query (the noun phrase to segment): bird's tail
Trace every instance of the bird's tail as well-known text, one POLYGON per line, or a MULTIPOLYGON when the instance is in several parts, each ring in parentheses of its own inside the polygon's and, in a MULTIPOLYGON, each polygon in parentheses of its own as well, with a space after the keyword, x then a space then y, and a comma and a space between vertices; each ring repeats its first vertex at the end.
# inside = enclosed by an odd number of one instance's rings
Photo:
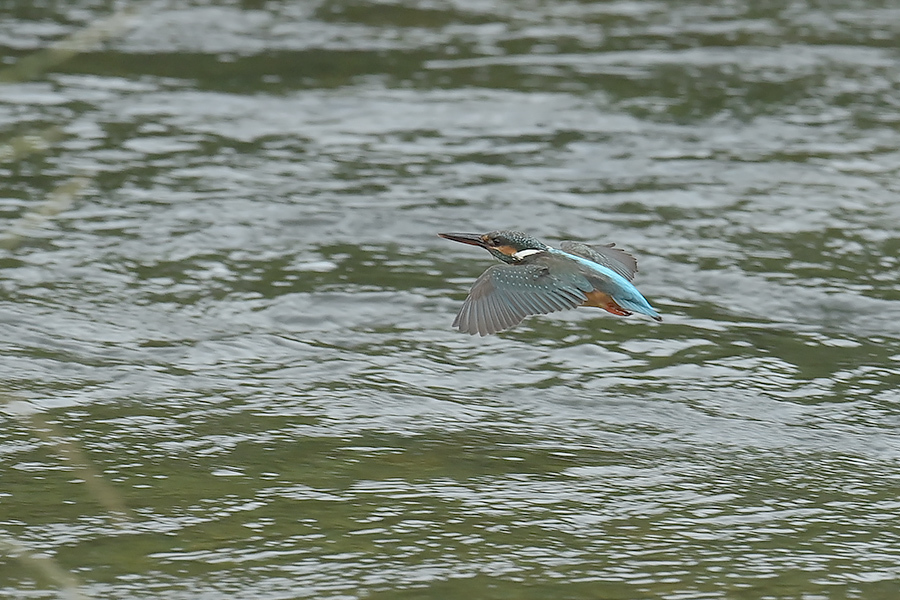
POLYGON ((631 311, 646 315, 657 321, 662 321, 662 318, 659 314, 646 300, 642 295, 638 295, 637 298, 627 298, 613 297, 614 299, 621 307, 631 311))

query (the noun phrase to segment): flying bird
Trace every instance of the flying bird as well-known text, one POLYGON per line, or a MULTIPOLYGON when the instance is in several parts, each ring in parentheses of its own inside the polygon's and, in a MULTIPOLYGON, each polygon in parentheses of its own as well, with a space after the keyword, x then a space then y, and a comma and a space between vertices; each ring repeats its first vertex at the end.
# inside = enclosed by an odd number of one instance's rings
POLYGON ((527 316, 554 312, 583 306, 597 307, 619 316, 628 316, 635 312, 649 316, 658 321, 663 319, 631 282, 637 270, 637 261, 633 256, 611 244, 604 246, 594 246, 572 241, 562 241, 559 249, 551 247, 524 233, 516 231, 495 231, 485 234, 457 233, 439 233, 442 238, 484 248, 503 263, 489 267, 475 282, 452 325, 462 332, 484 336, 509 329, 517 325, 527 316))

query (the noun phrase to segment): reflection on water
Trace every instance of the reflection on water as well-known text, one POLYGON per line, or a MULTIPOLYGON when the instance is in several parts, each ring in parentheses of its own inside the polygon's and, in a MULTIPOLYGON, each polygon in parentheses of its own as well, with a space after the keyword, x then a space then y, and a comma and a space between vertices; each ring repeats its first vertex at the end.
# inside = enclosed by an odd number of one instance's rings
MULTIPOLYGON (((888 3, 860 2, 845 10, 666 2, 369 4, 338 2, 147 5, 126 34, 33 77, 0 86, 0 125, 10 146, 0 151, 2 231, 30 223, 0 254, 0 322, 4 359, 2 540, 9 540, 0 595, 51 598, 73 578, 89 597, 232 598, 894 598, 900 576, 898 510, 898 252, 897 9, 888 3), (665 316, 662 324, 582 310, 530 319, 509 333, 482 339, 458 334, 449 325, 472 280, 490 263, 486 255, 436 238, 436 231, 520 228, 546 240, 615 241, 639 258, 638 284, 665 316), (32 221, 53 191, 81 176, 90 181, 68 208, 32 221), (127 522, 98 489, 109 488, 133 513, 127 522), (56 131, 42 140, 19 136, 56 131)), ((7 9, 0 36, 9 65, 111 14, 103 3, 7 9)))

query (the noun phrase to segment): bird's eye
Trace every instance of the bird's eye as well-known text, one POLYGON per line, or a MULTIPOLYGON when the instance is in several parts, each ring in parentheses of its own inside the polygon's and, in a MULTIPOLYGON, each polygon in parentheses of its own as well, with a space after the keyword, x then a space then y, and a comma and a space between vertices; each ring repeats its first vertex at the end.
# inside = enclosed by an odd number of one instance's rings
POLYGON ((500 239, 496 237, 494 237, 489 239, 489 244, 492 246, 498 246, 502 245, 502 243, 500 239))

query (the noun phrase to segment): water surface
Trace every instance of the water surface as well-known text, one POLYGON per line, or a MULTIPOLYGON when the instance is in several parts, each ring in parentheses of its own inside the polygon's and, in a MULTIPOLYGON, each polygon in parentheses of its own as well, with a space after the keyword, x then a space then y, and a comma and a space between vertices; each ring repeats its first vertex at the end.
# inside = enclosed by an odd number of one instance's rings
MULTIPOLYGON (((689 2, 496 2, 146 3, 125 29, 98 46, 0 86, 0 128, 6 141, 42 132, 47 139, 1 154, 0 225, 8 238, 0 256, 0 340, 3 356, 2 535, 14 543, 0 567, 0 596, 50 598, 66 585, 95 598, 315 598, 894 599, 900 582, 900 437, 898 166, 899 11, 888 2, 855 2, 838 11, 810 6, 689 2), (662 324, 585 309, 532 319, 499 337, 472 338, 449 327, 470 285, 492 260, 484 252, 440 239, 437 231, 484 231, 517 227, 548 241, 615 242, 639 258, 638 286, 665 317, 662 324), (68 195, 52 194, 73 181, 87 182, 68 195)), ((113 14, 112 2, 79 2, 3 9, 0 42, 8 66, 113 14)))

